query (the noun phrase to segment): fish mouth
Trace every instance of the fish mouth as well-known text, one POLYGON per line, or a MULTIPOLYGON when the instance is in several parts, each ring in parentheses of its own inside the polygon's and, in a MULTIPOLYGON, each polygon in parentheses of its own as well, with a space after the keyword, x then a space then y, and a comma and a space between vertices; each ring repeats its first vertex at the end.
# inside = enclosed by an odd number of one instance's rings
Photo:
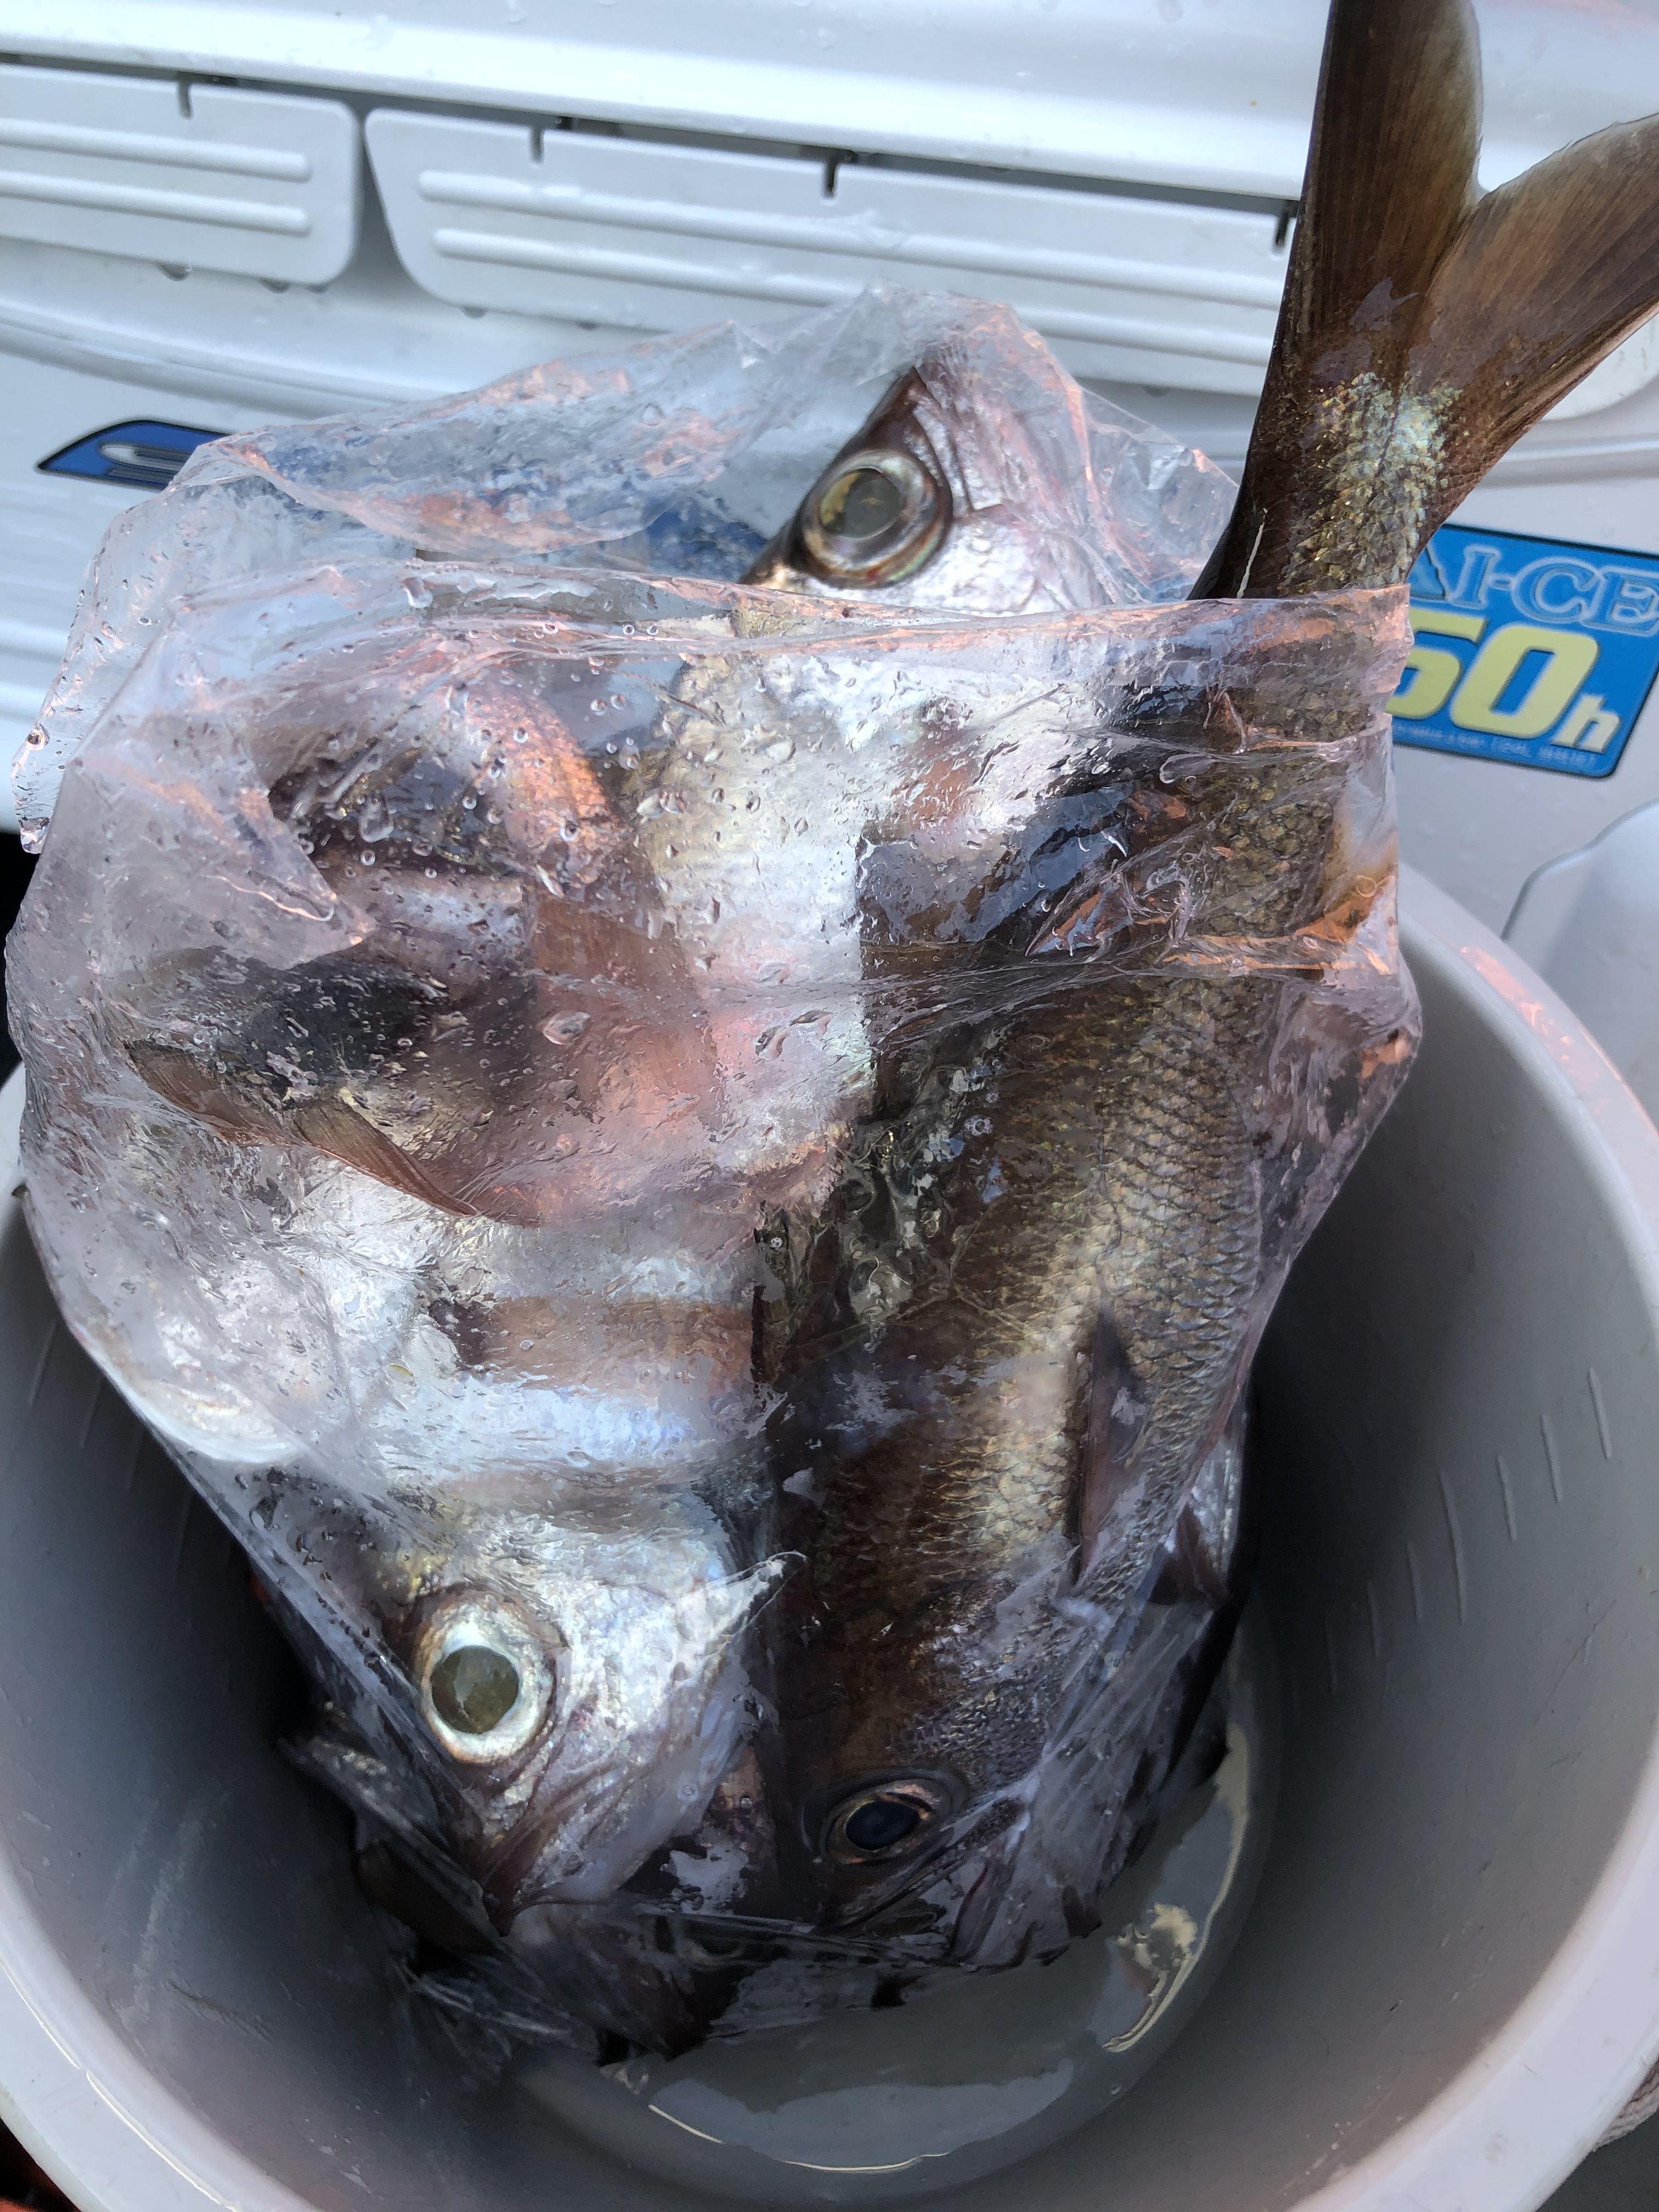
POLYGON ((778 1990, 762 2004, 775 2024, 803 2024, 821 2015, 825 2005, 815 1985, 832 1980, 840 1985, 842 2002, 868 2002, 895 1967, 890 1940, 848 1936, 783 1918, 665 1909, 654 1900, 615 1896, 589 1903, 554 1901, 528 1908, 515 1921, 508 1941, 514 1958, 535 1973, 552 2016, 566 2015, 599 2038, 674 2057, 707 2040, 739 2035, 753 2025, 754 2006, 745 2000, 750 1988, 775 1968, 778 1990))
MULTIPOLYGON (((928 1845, 898 1864, 866 1850, 858 1867, 836 1869, 837 1897, 818 1896, 819 1916, 806 1921, 783 1911, 697 1910, 661 1897, 623 1892, 593 1899, 542 1899, 521 1909, 507 1925, 486 1911, 471 1885, 449 1881, 442 1862, 383 1832, 358 1850, 357 1877, 368 1899, 402 1923, 419 1946, 406 1963, 415 1989, 450 2010, 508 2006, 520 2033, 582 2051, 604 2064, 641 2051, 673 2058, 710 2041, 809 2024, 830 2013, 889 2008, 957 1985, 962 1974, 1048 1956, 1095 1922, 1075 1914, 1053 1945, 1023 1942, 1006 1957, 975 1948, 1008 1894, 1023 1826, 1002 1801, 928 1831, 928 1845)), ((869 1788, 842 1794, 830 1818, 845 1826, 848 1810, 878 1799, 869 1788)), ((905 1802, 886 1777, 878 1798, 905 1802)), ((775 1886, 765 1901, 782 1903, 775 1886)))

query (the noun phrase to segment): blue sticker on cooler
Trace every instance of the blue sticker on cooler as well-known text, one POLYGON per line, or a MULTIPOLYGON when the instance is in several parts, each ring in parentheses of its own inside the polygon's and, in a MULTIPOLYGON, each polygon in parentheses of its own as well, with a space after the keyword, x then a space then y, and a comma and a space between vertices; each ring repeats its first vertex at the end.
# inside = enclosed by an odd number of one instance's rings
POLYGON ((1410 577, 1414 647, 1392 705, 1396 742, 1585 776, 1612 774, 1659 673, 1659 557, 1446 525, 1419 558, 1410 577))
POLYGON ((137 419, 125 421, 77 440, 36 464, 40 471, 89 477, 135 488, 155 490, 165 489, 198 447, 217 439, 222 433, 169 422, 137 419))

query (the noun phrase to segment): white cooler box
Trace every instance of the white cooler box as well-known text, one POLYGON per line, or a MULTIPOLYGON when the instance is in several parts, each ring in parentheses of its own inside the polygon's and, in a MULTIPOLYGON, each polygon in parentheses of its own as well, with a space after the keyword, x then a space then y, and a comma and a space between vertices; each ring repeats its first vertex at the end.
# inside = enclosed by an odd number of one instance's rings
MULTIPOLYGON (((492 1, 401 0, 390 15, 304 0, 256 7, 245 0, 8 0, 0 75, 0 748, 21 740, 54 669, 85 563, 114 511, 164 480, 198 434, 434 393, 631 334, 836 300, 875 279, 976 293, 1014 304, 1079 374, 1237 466, 1271 341, 1322 33, 1322 0, 765 0, 492 1)), ((1659 343, 1641 332, 1496 471, 1419 572, 1421 660, 1401 700, 1400 789, 1406 854, 1498 927, 1531 872, 1659 794, 1659 718, 1646 699, 1659 659, 1659 343)), ((1552 0, 1483 6, 1489 184, 1587 131, 1659 104, 1659 15, 1552 0)))

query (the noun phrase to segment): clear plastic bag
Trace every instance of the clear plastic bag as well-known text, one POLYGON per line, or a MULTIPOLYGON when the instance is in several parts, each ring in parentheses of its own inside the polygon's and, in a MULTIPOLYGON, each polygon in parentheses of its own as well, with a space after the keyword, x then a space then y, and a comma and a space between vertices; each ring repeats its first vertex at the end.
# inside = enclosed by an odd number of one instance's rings
POLYGON ((374 1893, 453 1957, 451 1999, 590 2046, 656 2048, 921 1994, 960 1972, 1052 1956, 1083 1929, 1181 1773, 1243 1596, 1249 1522, 1243 1395, 1251 1354, 1286 1267, 1406 1070, 1417 1018, 1395 941, 1388 700, 1407 645, 1402 591, 1231 604, 1183 599, 1231 501, 1218 471, 1079 389, 1006 311, 883 294, 780 331, 715 330, 535 371, 418 413, 224 440, 111 530, 52 701, 18 767, 21 815, 45 853, 8 957, 29 1091, 23 1147, 31 1223, 70 1325, 246 1546, 317 1682, 318 1724, 297 1753, 353 1805, 374 1893), (801 568, 801 499, 868 417, 927 465, 946 521, 933 554, 893 580, 854 584, 801 568))

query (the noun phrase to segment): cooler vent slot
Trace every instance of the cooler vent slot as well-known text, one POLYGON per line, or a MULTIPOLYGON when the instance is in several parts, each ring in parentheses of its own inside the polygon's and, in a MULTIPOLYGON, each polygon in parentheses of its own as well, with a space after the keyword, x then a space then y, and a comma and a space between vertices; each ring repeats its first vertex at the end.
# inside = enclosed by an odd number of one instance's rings
POLYGON ((1081 374, 1253 394, 1269 354, 1286 259, 1272 214, 1059 186, 630 140, 577 130, 547 130, 383 109, 367 119, 368 153, 401 259, 421 286, 449 302, 653 330, 690 326, 750 302, 829 305, 876 281, 975 295, 1010 303, 1081 374))
POLYGON ((92 73, 0 65, 0 236, 161 263, 308 284, 328 283, 344 270, 356 246, 360 201, 358 124, 349 108, 332 100, 92 73))

